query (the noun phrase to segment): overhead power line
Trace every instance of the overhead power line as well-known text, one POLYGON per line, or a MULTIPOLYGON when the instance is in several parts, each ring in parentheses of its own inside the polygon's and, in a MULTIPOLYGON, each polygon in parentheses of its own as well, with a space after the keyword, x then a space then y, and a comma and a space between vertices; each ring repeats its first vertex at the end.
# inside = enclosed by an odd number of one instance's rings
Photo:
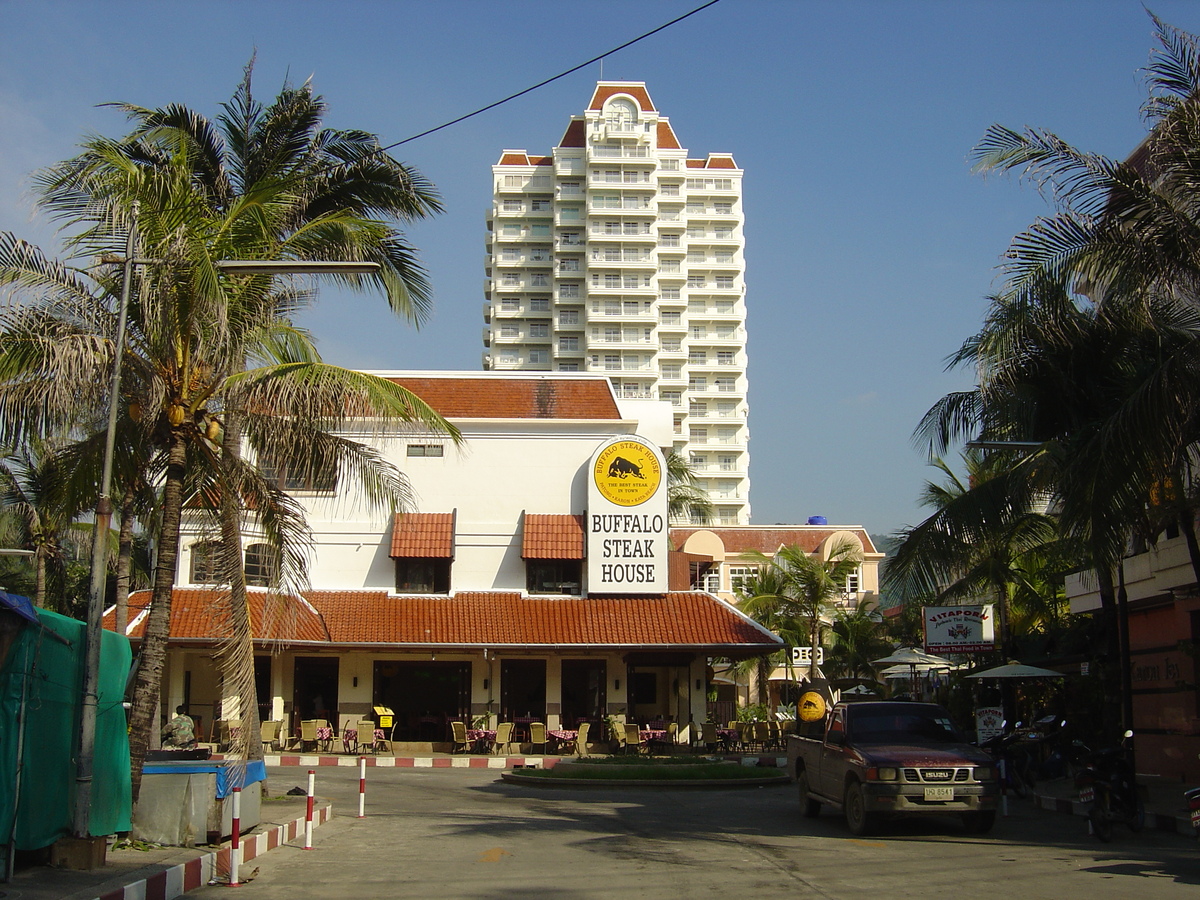
POLYGON ((387 151, 454 125, 520 97, 562 78, 616 53, 674 25, 720 2, 720 0, 708 0, 710 1, 637 37, 554 76, 486 106, 415 135, 380 148, 382 152, 387 151))

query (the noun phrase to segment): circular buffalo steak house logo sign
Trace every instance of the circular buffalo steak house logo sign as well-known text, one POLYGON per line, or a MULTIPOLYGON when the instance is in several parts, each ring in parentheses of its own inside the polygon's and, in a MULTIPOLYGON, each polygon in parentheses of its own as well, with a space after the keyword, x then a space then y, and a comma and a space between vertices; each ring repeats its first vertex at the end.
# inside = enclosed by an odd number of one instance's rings
POLYGON ((659 461, 651 449, 638 441, 627 440, 615 443, 605 448, 596 458, 593 476, 597 489, 604 498, 616 505, 628 507, 640 505, 652 497, 659 487, 662 475, 659 461))
POLYGON ((799 718, 806 722, 813 722, 821 720, 826 715, 826 702, 820 693, 813 691, 808 691, 801 696, 797 705, 799 718))

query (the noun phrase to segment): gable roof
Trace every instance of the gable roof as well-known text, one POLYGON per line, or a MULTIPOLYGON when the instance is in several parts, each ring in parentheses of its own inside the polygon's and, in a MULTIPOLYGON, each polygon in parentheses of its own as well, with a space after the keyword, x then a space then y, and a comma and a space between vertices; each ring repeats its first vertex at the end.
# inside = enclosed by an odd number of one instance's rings
POLYGON ((648 94, 644 82, 599 82, 596 87, 591 101, 587 110, 601 110, 605 101, 614 95, 623 94, 633 97, 643 112, 657 112, 648 94))
POLYGON ((506 377, 468 375, 439 377, 398 375, 386 377, 412 391, 445 418, 609 420, 620 420, 621 416, 608 381, 602 378, 506 377))

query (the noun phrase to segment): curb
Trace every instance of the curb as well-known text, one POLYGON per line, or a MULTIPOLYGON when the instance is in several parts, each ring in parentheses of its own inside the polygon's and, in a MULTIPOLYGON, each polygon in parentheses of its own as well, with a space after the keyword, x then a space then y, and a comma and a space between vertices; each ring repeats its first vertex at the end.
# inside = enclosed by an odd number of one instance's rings
POLYGON ((791 780, 781 773, 768 777, 746 778, 722 780, 712 779, 680 779, 655 781, 622 779, 543 778, 512 772, 505 772, 500 776, 504 782, 525 786, 534 786, 544 788, 556 788, 565 787, 594 789, 617 788, 630 788, 668 790, 680 788, 693 789, 732 789, 758 787, 788 784, 791 780))
MULTIPOLYGON (((526 757, 506 756, 390 757, 370 757, 365 757, 368 767, 395 768, 459 768, 504 770, 522 767, 552 768, 560 762, 575 760, 573 756, 526 757)), ((264 759, 266 766, 287 767, 358 767, 360 757, 351 756, 293 755, 267 755, 264 759)), ((746 767, 763 767, 786 768, 786 757, 749 756, 725 756, 724 760, 739 762, 746 767)))
MULTIPOLYGON (((226 842, 215 852, 207 852, 185 862, 99 895, 94 900, 173 900, 187 892, 206 885, 222 876, 228 878, 230 863, 230 845, 226 842)), ((243 836, 240 845, 244 864, 304 834, 305 820, 304 816, 253 835, 243 836)), ((326 823, 331 816, 331 804, 327 803, 313 810, 313 827, 326 823)))
MULTIPOLYGON (((1172 815, 1147 810, 1145 814, 1145 828, 1159 832, 1176 833, 1186 837, 1195 837, 1195 831, 1189 817, 1172 815)), ((1057 797, 1036 793, 1033 798, 1038 809, 1048 811, 1087 818, 1090 804, 1073 799, 1057 797)))

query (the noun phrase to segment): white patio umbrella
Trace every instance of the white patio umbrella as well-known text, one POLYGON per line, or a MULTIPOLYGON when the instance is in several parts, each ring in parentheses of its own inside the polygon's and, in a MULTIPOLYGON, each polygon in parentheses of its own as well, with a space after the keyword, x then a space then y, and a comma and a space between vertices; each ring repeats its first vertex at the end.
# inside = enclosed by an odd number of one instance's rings
POLYGON ((899 648, 888 656, 880 659, 872 660, 873 664, 886 665, 939 665, 948 666, 952 665, 947 659, 913 648, 899 648))
POLYGON ((1014 660, 1004 665, 979 672, 966 676, 973 678, 992 678, 996 679, 1017 678, 1036 678, 1065 677, 1064 673, 1052 670, 1022 664, 1014 660))

